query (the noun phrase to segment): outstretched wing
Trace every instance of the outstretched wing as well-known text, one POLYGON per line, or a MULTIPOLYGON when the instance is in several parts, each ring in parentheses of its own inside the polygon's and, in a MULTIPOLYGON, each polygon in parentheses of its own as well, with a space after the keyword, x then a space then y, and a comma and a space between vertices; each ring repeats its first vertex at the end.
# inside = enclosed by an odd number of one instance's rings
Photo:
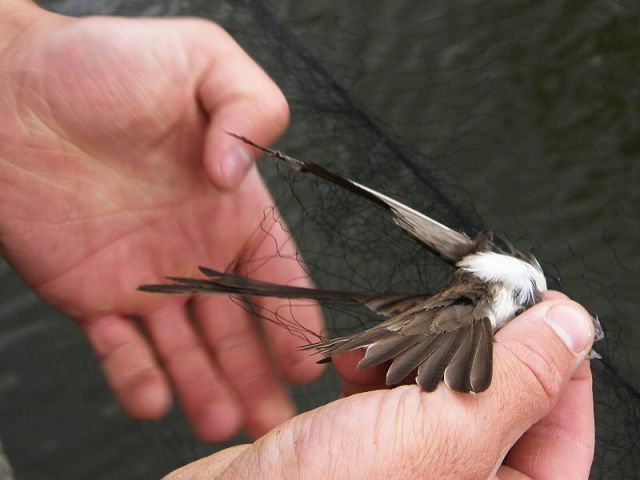
POLYGON ((287 298, 306 298, 324 302, 360 304, 389 319, 363 332, 307 345, 301 348, 319 351, 328 359, 336 354, 366 347, 366 353, 357 368, 365 368, 391 361, 385 380, 389 386, 398 384, 412 372, 417 370, 416 382, 425 391, 433 391, 442 379, 453 390, 463 392, 482 392, 490 385, 492 374, 492 327, 489 319, 478 305, 482 296, 482 284, 473 282, 447 288, 431 297, 424 294, 408 295, 386 295, 328 290, 283 285, 255 280, 203 267, 198 267, 207 278, 199 279, 179 277, 167 277, 174 283, 166 284, 140 285, 140 291, 170 294, 223 294, 253 297, 260 296, 287 298))
POLYGON ((301 298, 334 303, 351 303, 360 304, 383 316, 391 316, 408 309, 429 297, 425 294, 403 295, 387 295, 329 290, 291 286, 260 281, 204 267, 198 267, 207 278, 200 279, 180 277, 166 277, 173 283, 167 284, 151 284, 138 286, 138 290, 147 292, 184 295, 199 294, 222 294, 244 296, 249 297, 256 296, 286 298, 301 298))
POLYGON ((273 158, 300 172, 313 174, 382 206, 390 211, 394 221, 410 236, 451 264, 456 264, 461 258, 470 253, 478 246, 480 238, 473 240, 463 233, 454 230, 419 212, 387 196, 361 184, 331 172, 317 164, 296 159, 286 155, 279 151, 258 145, 243 136, 228 132, 226 133, 266 153, 273 158))
POLYGON ((482 392, 489 387, 492 377, 492 326, 486 310, 478 305, 482 305, 482 287, 477 284, 463 287, 447 289, 423 301, 414 307, 368 330, 349 336, 324 341, 302 347, 319 351, 328 357, 336 354, 363 348, 367 349, 357 368, 365 368, 390 362, 386 377, 386 385, 391 386, 400 383, 412 372, 416 372, 415 382, 425 391, 433 391, 443 378, 448 387, 459 392, 482 392))

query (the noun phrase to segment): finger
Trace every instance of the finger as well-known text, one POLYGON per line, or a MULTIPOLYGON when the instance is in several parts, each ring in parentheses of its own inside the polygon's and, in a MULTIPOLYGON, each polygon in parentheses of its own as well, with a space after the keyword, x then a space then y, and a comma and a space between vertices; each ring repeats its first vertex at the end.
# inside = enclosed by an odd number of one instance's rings
POLYGON ((245 428, 253 438, 257 438, 294 415, 295 409, 275 371, 259 332, 240 300, 222 296, 198 297, 194 302, 194 314, 202 330, 207 342, 215 353, 216 361, 235 391, 246 412, 245 428))
POLYGON ((388 363, 364 369, 358 369, 357 365, 364 355, 364 349, 357 350, 337 355, 331 359, 336 372, 342 381, 342 397, 377 389, 386 388, 385 381, 386 370, 390 367, 388 363))
POLYGON ((558 291, 553 290, 549 290, 544 292, 543 292, 542 296, 544 301, 559 300, 565 300, 569 298, 563 293, 558 291))
POLYGON ((502 430, 498 432, 503 448, 510 448, 521 435, 550 412, 561 396, 573 374, 585 358, 593 341, 594 329, 589 314, 579 305, 568 300, 555 300, 550 302, 544 302, 530 309, 511 322, 497 334, 494 352, 494 378, 491 387, 479 397, 495 418, 495 422, 502 430))
MULTIPOLYGON (((269 297, 254 297, 251 301, 257 313, 263 320, 262 325, 277 367, 291 383, 307 383, 315 379, 322 373, 324 366, 317 364, 317 356, 299 348, 317 339, 324 326, 320 307, 311 300, 299 299, 293 300, 269 297)), ((305 287, 312 287, 312 283, 303 267, 294 242, 278 212, 272 206, 263 213, 262 222, 238 258, 236 269, 237 274, 272 283, 305 287)), ((273 205, 273 201, 264 188, 263 205, 273 205)))
POLYGON ((238 431, 243 421, 242 411, 235 393, 211 359, 205 347, 194 331, 188 319, 183 305, 179 303, 171 303, 146 315, 143 321, 157 351, 170 377, 183 409, 197 436, 204 441, 216 442, 228 439, 238 431))
POLYGON ((369 383, 365 385, 354 384, 346 382, 342 382, 340 394, 338 398, 343 398, 360 393, 369 392, 375 390, 379 390, 390 389, 384 382, 376 383, 369 383))
POLYGON ((506 465, 502 465, 498 470, 495 476, 496 480, 532 480, 528 476, 506 465))
POLYGON ((188 464, 172 472, 161 480, 207 480, 219 478, 229 466, 242 452, 251 447, 248 443, 227 448, 211 455, 188 464))
POLYGON ((84 322, 80 325, 97 355, 108 382, 122 408, 130 416, 137 419, 155 419, 165 414, 171 405, 170 386, 163 372, 157 364, 149 344, 129 319, 114 315, 110 315, 101 318, 84 322))
POLYGON ((260 153, 225 133, 227 131, 244 135, 258 143, 268 145, 281 135, 288 123, 289 113, 287 102, 279 88, 269 77, 225 31, 212 25, 211 36, 216 38, 208 46, 210 61, 198 91, 200 101, 210 118, 205 144, 205 168, 213 185, 221 189, 235 189, 260 153))
POLYGON ((570 380, 567 388, 553 410, 549 414, 527 431, 510 451, 505 461, 506 465, 532 478, 548 478, 581 479, 588 478, 593 458, 595 443, 595 432, 593 406, 592 379, 589 361, 584 361, 570 380))

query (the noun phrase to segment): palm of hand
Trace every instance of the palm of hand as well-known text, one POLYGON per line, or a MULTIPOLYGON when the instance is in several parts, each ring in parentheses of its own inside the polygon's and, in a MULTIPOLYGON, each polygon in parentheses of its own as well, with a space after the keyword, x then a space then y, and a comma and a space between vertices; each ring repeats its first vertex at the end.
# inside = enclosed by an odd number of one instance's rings
MULTIPOLYGON (((238 344, 255 350, 246 359, 269 365, 255 332, 238 308, 225 299, 200 300, 195 306, 196 318, 225 315, 228 327, 201 324, 208 347, 216 351, 218 365, 212 365, 196 335, 185 323, 185 298, 146 295, 135 291, 138 284, 157 280, 165 275, 193 275, 196 264, 224 268, 232 261, 258 249, 273 248, 253 236, 272 200, 254 168, 236 190, 226 192, 213 188, 202 163, 206 148, 216 149, 224 128, 258 129, 255 124, 243 125, 230 111, 227 125, 214 125, 217 105, 235 101, 232 90, 225 99, 226 79, 209 73, 231 50, 228 36, 214 26, 196 21, 139 21, 104 19, 73 21, 56 17, 46 35, 33 38, 28 54, 17 51, 3 87, 12 108, 2 118, 0 157, 6 165, 2 180, 12 190, 0 210, 6 221, 1 235, 3 251, 15 268, 45 300, 80 322, 101 357, 108 377, 125 408, 137 417, 153 417, 166 408, 166 402, 155 400, 162 407, 139 407, 147 401, 131 393, 138 382, 122 380, 125 369, 115 355, 138 359, 137 371, 157 371, 149 346, 128 322, 129 316, 141 317, 192 421, 201 423, 199 436, 216 440, 230 435, 246 415, 249 429, 258 434, 274 425, 275 418, 252 418, 232 407, 255 396, 256 381, 283 418, 292 410, 273 372, 242 379, 237 389, 226 380, 235 376, 232 359, 224 360, 225 341, 237 349, 238 344), (210 383, 193 394, 195 380, 195 371, 207 370, 210 383), (171 357, 186 355, 193 368, 171 365, 171 357), (212 39, 198 40, 206 35, 220 36, 221 52, 211 52, 212 39), (219 426, 221 416, 235 418, 226 429, 219 426), (121 354, 128 344, 135 353, 121 354)), ((277 363, 291 365, 296 346, 273 329, 277 363)), ((297 264, 285 263, 265 274, 282 275, 269 280, 286 281, 301 275, 297 264)), ((307 380, 319 371, 306 360, 294 380, 307 380)), ((310 324, 319 325, 316 314, 307 314, 310 324)), ((276 131, 283 128, 286 117, 273 127, 276 131)), ((262 136, 273 137, 276 132, 262 132, 262 136)), ((165 382, 158 374, 152 382, 165 382)), ((277 240, 287 240, 281 230, 277 240)))
MULTIPOLYGON (((218 193, 206 179, 201 164, 206 122, 194 103, 195 86, 184 63, 165 64, 172 59, 184 59, 187 54, 175 39, 157 38, 150 50, 128 48, 132 38, 124 38, 113 31, 67 28, 31 56, 15 85, 18 115, 15 128, 30 147, 17 161, 34 173, 33 187, 23 193, 18 209, 21 237, 12 240, 25 246, 7 249, 16 252, 24 275, 43 296, 76 317, 88 318, 116 309, 126 313, 144 313, 144 301, 161 302, 163 298, 147 298, 135 293, 136 284, 169 272, 180 272, 201 262, 224 264, 237 255, 249 228, 256 228, 256 215, 240 216, 235 209, 251 198, 249 187, 230 194, 218 193), (229 229, 233 215, 249 224, 229 229), (162 57, 159 52, 175 49, 171 54, 162 57), (104 38, 111 39, 105 49, 104 38)), ((254 175, 249 182, 258 182, 254 175)))

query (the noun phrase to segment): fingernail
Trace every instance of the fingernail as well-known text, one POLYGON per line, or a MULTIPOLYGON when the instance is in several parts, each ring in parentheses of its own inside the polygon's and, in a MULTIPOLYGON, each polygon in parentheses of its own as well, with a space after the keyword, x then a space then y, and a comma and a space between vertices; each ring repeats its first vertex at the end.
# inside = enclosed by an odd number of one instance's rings
POLYGON ((225 186, 230 189, 237 187, 253 163, 253 157, 246 149, 239 147, 241 148, 235 148, 228 153, 222 160, 221 170, 222 174, 222 180, 225 186))
POLYGON ((552 306, 545 316, 545 320, 567 347, 571 351, 576 354, 584 351, 591 345, 593 338, 593 329, 591 319, 585 311, 565 305, 560 304, 552 306))

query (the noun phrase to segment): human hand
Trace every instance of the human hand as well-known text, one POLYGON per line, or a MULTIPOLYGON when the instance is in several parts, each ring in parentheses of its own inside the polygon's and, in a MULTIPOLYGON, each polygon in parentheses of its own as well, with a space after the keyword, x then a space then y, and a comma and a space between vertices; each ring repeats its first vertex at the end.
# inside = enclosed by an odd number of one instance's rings
MULTIPOLYGON (((299 263, 286 257, 296 252, 275 211, 269 233, 257 230, 273 202, 253 164, 255 152, 224 133, 224 129, 245 134, 267 145, 283 131, 289 117, 283 94, 227 33, 212 23, 193 19, 167 20, 108 18, 74 19, 47 13, 27 1, 2 2, 0 17, 9 27, 0 35, 0 185, 0 246, 5 257, 43 300, 72 317, 85 332, 123 409, 135 418, 148 419, 163 415, 171 405, 170 381, 199 438, 214 442, 231 437, 242 425, 256 438, 295 413, 281 382, 283 378, 293 382, 309 382, 321 373, 313 358, 297 349, 300 341, 277 326, 265 322, 262 333, 242 307, 224 297, 192 298, 149 295, 136 291, 137 285, 161 280, 165 274, 190 276, 198 264, 223 269, 236 259, 241 267, 254 257, 273 259, 251 268, 251 276, 278 283, 309 284, 299 263)), ((278 312, 319 332, 321 317, 315 308, 285 309, 278 312)), ((272 299, 255 299, 258 308, 273 312, 284 302, 272 299)))
POLYGON ((498 333, 494 347, 494 378, 489 390, 477 395, 455 393, 442 385, 433 393, 420 392, 416 385, 354 393, 383 386, 383 369, 354 370, 363 353, 345 354, 335 360, 336 368, 344 381, 345 398, 293 418, 253 444, 234 447, 193 463, 168 475, 165 480, 192 480, 208 478, 300 478, 362 479, 385 478, 420 479, 428 478, 475 479, 497 478, 504 480, 532 478, 547 479, 587 479, 592 461, 594 445, 593 403, 589 363, 585 360, 593 340, 594 330, 590 317, 581 307, 559 293, 546 293, 546 301, 525 312, 498 333))

